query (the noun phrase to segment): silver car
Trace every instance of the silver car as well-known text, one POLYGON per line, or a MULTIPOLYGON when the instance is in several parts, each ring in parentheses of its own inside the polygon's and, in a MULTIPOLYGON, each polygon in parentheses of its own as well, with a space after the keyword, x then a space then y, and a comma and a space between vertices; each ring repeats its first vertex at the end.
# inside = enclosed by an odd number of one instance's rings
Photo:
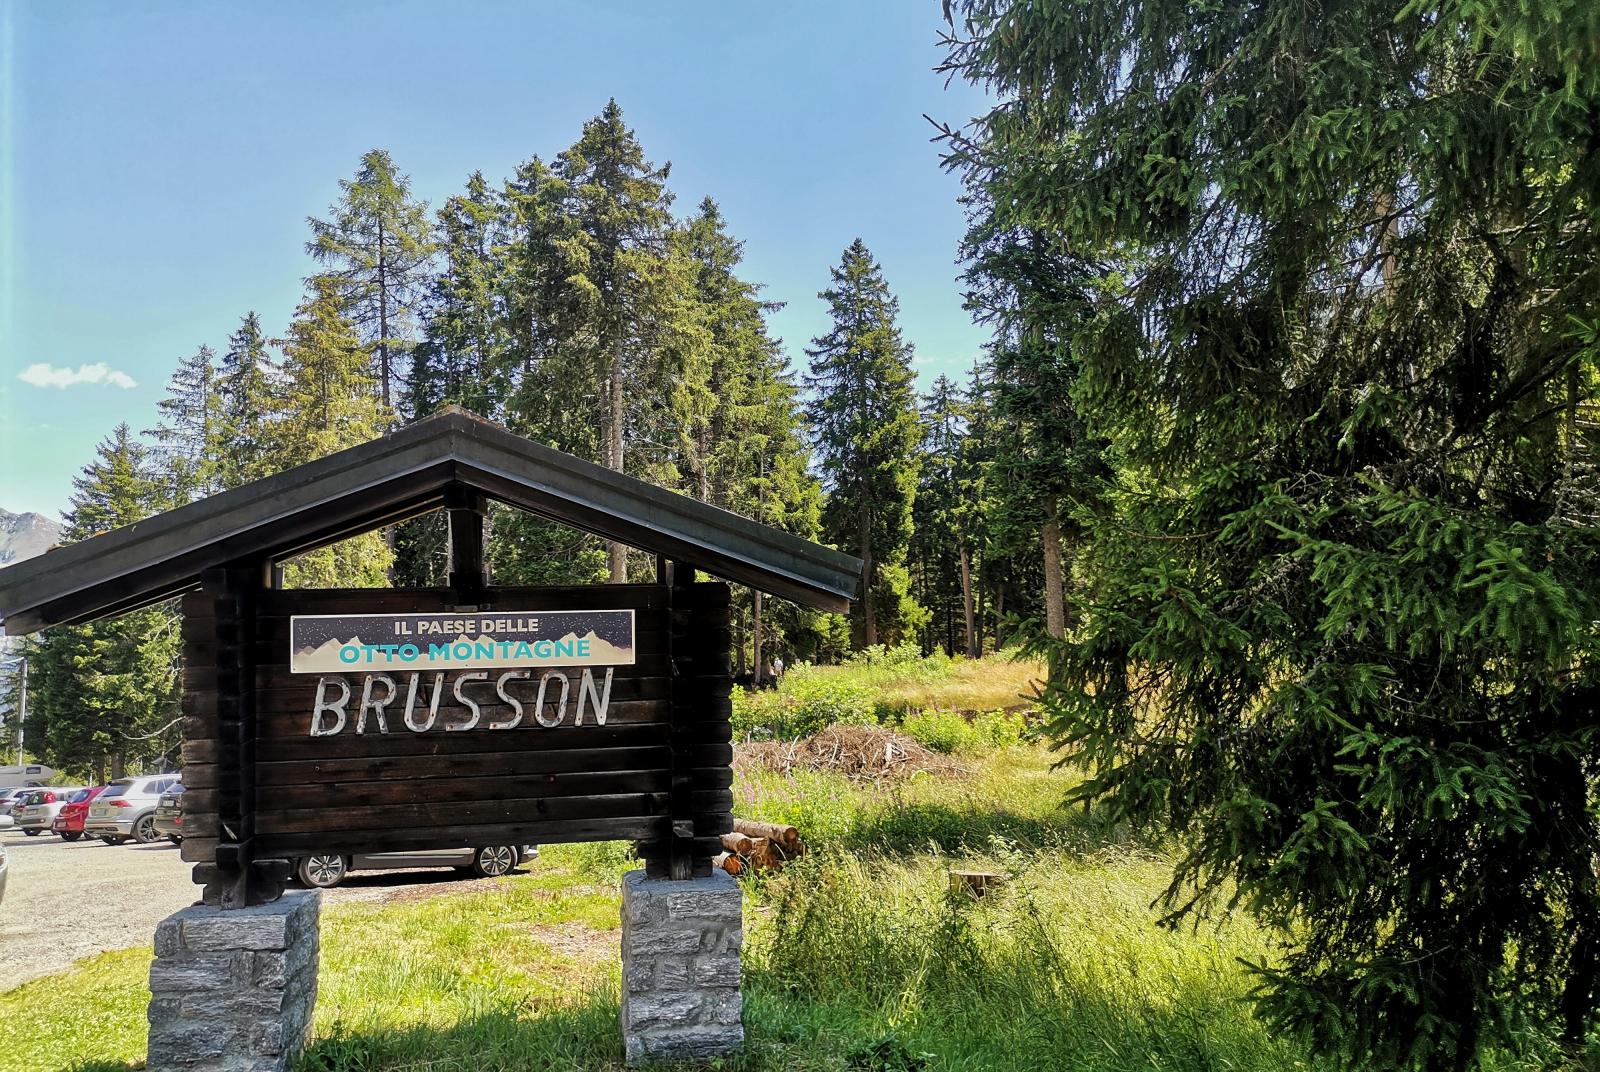
POLYGON ((82 787, 52 787, 34 788, 14 806, 12 815, 18 828, 26 835, 31 837, 49 831, 54 820, 66 803, 83 791, 82 787))
POLYGON ((305 886, 327 889, 339 885, 350 872, 360 870, 392 870, 451 867, 482 877, 499 877, 509 873, 522 862, 537 857, 538 849, 534 846, 491 846, 478 848, 459 848, 351 855, 313 855, 293 861, 296 875, 305 886))
MULTIPOLYGON (((7 882, 8 868, 8 862, 6 850, 4 844, 0 842, 0 901, 3 901, 7 882)), ((0 830, 7 829, 13 825, 13 818, 9 815, 0 815, 0 830)))
POLYGON ((21 799, 38 786, 29 785, 0 789, 0 815, 12 815, 14 808, 21 799))
POLYGON ((122 844, 131 839, 141 844, 150 844, 162 836, 155 830, 155 813, 162 794, 179 782, 179 775, 165 774, 120 779, 112 782, 93 802, 86 817, 84 831, 86 837, 97 837, 108 844, 122 844))

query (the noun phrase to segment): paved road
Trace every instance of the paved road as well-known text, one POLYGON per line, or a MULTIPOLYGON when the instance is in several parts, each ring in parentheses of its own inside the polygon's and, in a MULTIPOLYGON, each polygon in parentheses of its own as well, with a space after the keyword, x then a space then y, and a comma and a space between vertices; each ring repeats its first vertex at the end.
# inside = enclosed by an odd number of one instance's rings
MULTIPOLYGON (((67 843, 52 835, 29 838, 12 828, 0 832, 9 857, 9 882, 0 910, 0 992, 32 979, 65 969, 80 958, 104 951, 151 944, 157 922, 195 901, 200 894, 176 848, 165 841, 150 845, 108 846, 97 840, 67 843)), ((330 903, 465 891, 494 880, 462 880, 454 870, 358 873, 326 897, 330 903)))

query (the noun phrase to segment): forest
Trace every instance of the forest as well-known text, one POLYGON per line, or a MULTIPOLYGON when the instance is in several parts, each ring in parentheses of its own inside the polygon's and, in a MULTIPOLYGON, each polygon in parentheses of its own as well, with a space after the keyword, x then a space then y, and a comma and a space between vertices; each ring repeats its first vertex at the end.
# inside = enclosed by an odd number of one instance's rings
MULTIPOLYGON (((1302 4, 945 0, 941 73, 984 89, 987 112, 930 129, 962 184, 967 238, 953 254, 969 313, 992 332, 965 381, 917 385, 894 294, 863 235, 816 275, 832 323, 789 368, 760 281, 744 277, 736 227, 708 196, 688 212, 611 101, 567 148, 496 181, 478 173, 439 207, 414 200, 401 162, 373 149, 309 228, 306 297, 277 338, 255 311, 178 363, 156 427, 114 429, 78 482, 66 532, 75 541, 364 440, 456 404, 542 442, 860 556, 863 586, 849 616, 826 616, 739 591, 739 671, 756 684, 770 658, 825 664, 879 648, 976 656, 1014 645, 1045 662, 1038 730, 1082 776, 1060 790, 1106 823, 1170 834, 1179 844, 1159 906, 1169 927, 1246 912, 1282 939, 1252 970, 1259 1014, 1347 1067, 1457 1070, 1537 1036, 1579 1061, 1600 999, 1597 773, 1600 769, 1600 408, 1600 6, 1582 0, 1385 2, 1308 13, 1302 4)), ((169 606, 51 632, 29 649, 39 752, 71 770, 171 755, 176 632, 169 606)), ((648 568, 624 549, 506 510, 493 514, 492 576, 505 584, 622 581, 648 568)), ((427 518, 304 556, 288 572, 298 586, 434 583, 445 570, 442 523, 427 518)))

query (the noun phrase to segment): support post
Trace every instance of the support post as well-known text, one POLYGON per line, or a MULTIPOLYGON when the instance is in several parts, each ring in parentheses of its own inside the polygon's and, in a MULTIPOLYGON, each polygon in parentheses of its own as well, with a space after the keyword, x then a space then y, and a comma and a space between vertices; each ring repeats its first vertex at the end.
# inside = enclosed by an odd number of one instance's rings
POLYGON ((319 953, 318 922, 321 892, 295 890, 273 903, 234 911, 198 904, 167 918, 157 928, 150 974, 149 1031, 146 1068, 151 1072, 287 1072, 304 1045, 315 1002, 319 953))
POLYGON ((449 560, 448 583, 461 603, 477 603, 488 584, 488 576, 484 558, 484 543, 486 500, 483 495, 459 485, 449 488, 445 496, 449 533, 449 560))
POLYGON ((742 889, 732 877, 720 871, 686 881, 648 879, 641 870, 623 876, 622 951, 623 989, 620 1016, 627 1064, 716 1059, 736 1052, 743 1044, 740 950, 742 945, 742 889))

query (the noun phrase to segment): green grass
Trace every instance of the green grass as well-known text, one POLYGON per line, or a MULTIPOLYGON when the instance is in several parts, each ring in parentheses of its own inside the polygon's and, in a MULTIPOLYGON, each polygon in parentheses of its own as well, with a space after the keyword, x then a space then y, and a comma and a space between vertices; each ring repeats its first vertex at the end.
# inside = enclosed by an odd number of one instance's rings
MULTIPOLYGON (((1272 956, 1267 937, 1245 921, 1168 932, 1155 926, 1152 905, 1171 872, 1162 848, 1109 825, 1087 811, 1058 807, 1067 780, 1038 749, 1022 746, 993 751, 969 778, 918 776, 897 784, 859 784, 829 773, 751 774, 739 787, 739 814, 799 824, 813 850, 789 870, 746 881, 746 1052, 724 1066, 732 1072, 1034 1070, 1234 1072, 1322 1068, 1293 1043, 1272 1038, 1243 1001, 1250 982, 1240 960, 1272 956), (980 901, 948 895, 947 870, 979 866, 1008 876, 1004 888, 980 901)), ((321 1072, 509 1072, 514 1069, 620 1070, 622 1053, 617 1025, 619 880, 631 864, 624 845, 550 847, 528 872, 484 892, 448 894, 388 904, 345 904, 324 912, 322 965, 314 1037, 301 1068, 321 1072)), ((103 1072, 137 1066, 143 1055, 148 951, 130 950, 90 958, 70 971, 0 994, 0 1070, 103 1072)))

